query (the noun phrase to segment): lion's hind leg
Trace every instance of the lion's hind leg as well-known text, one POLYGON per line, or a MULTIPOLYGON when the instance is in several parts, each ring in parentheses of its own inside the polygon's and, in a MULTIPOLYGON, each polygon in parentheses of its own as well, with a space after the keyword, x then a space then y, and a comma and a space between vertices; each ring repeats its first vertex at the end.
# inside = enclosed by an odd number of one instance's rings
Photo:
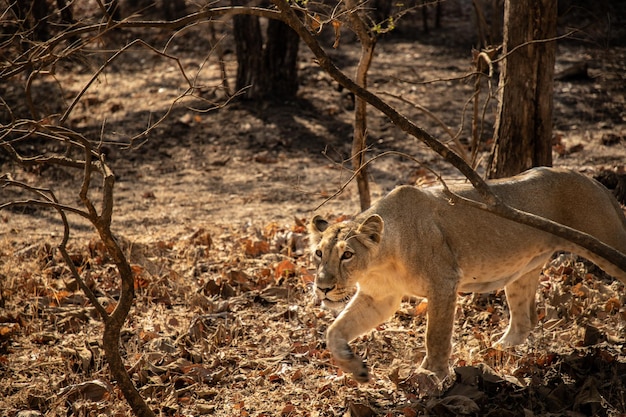
POLYGON ((521 344, 525 342, 528 336, 537 324, 537 315, 535 299, 539 278, 542 268, 540 267, 525 274, 517 280, 510 283, 505 286, 505 292, 510 313, 509 323, 504 335, 495 343, 504 346, 512 346, 521 344))

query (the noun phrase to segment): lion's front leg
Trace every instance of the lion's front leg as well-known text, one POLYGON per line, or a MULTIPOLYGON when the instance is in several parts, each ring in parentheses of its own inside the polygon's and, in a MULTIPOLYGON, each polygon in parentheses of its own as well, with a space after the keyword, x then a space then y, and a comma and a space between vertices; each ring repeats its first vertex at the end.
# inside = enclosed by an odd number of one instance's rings
POLYGON ((334 359, 342 370, 353 375, 357 381, 363 383, 369 381, 369 372, 362 358, 355 354, 348 342, 370 330, 390 317, 400 307, 401 297, 394 295, 379 299, 359 292, 329 328, 327 334, 327 345, 334 359))
POLYGON ((441 381, 450 374, 449 361, 452 348, 452 344, 451 340, 453 328, 456 302, 456 289, 443 286, 432 292, 428 299, 426 342, 426 356, 422 363, 421 368, 434 373, 441 381))

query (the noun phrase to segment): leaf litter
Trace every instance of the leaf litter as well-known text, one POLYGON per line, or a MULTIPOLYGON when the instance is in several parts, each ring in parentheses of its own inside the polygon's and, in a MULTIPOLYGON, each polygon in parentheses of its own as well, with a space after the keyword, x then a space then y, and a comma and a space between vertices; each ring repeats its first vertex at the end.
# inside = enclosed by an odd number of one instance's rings
MULTIPOLYGON (((305 250, 306 234, 302 219, 291 225, 248 225, 238 230, 226 227, 210 230, 199 228, 191 233, 147 244, 124 242, 136 276, 136 301, 121 337, 121 347, 132 379, 150 406, 164 415, 310 416, 417 416, 488 415, 509 416, 594 415, 617 416, 626 413, 625 296, 623 285, 604 275, 598 268, 565 254, 558 256, 545 270, 537 297, 540 322, 526 345, 501 351, 490 346, 505 328, 507 313, 503 293, 459 295, 453 355, 455 375, 438 391, 416 371, 416 365, 424 355, 425 300, 406 299, 396 316, 353 343, 358 351, 366 356, 373 373, 373 383, 360 385, 336 368, 325 345, 324 332, 335 316, 316 304, 312 293, 313 269, 305 250)), ((53 416, 73 414, 123 415, 130 412, 115 384, 111 383, 101 347, 101 325, 92 306, 78 290, 51 241, 24 247, 6 242, 0 246, 3 308, 0 318, 0 407, 7 416, 26 411, 53 416)), ((113 307, 119 290, 115 267, 96 239, 71 247, 72 259, 104 305, 113 307)))

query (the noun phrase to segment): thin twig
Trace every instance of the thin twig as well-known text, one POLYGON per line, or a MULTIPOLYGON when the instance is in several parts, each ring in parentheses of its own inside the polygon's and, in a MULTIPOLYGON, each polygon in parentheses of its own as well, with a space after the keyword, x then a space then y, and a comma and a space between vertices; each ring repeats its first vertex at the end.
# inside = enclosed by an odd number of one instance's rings
POLYGON ((177 63, 180 71, 190 87, 193 88, 193 86, 186 74, 180 60, 176 57, 169 55, 164 52, 158 50, 140 39, 136 39, 118 50, 114 55, 107 59, 105 63, 94 73, 90 79, 76 96, 70 105, 63 114, 60 119, 60 123, 64 123, 67 119, 75 106, 88 89, 103 71, 114 61, 121 55, 133 46, 138 45, 142 46, 156 53, 157 54, 173 60, 177 63))
POLYGON ((563 39, 567 38, 576 33, 580 31, 579 29, 573 29, 565 34, 558 36, 550 38, 543 39, 533 40, 528 41, 516 46, 506 53, 499 57, 490 61, 493 63, 497 63, 505 59, 510 55, 520 49, 527 46, 534 44, 554 42, 563 39))
MULTIPOLYGON (((408 154, 397 151, 386 151, 372 157, 363 163, 359 170, 364 168, 375 161, 384 157, 391 156, 399 156, 410 160, 425 168, 436 176, 439 181, 443 183, 442 177, 426 164, 420 161, 416 158, 408 154)), ((340 195, 355 178, 358 174, 358 170, 355 170, 347 180, 330 196, 324 199, 324 201, 315 207, 313 211, 316 211, 330 201, 340 195)), ((363 152, 365 152, 369 149, 364 149, 363 152)), ((343 163, 339 164, 343 168, 343 163)))
POLYGON ((462 157, 467 160, 467 156, 465 148, 461 142, 459 141, 459 137, 461 130, 456 134, 437 116, 426 108, 416 103, 409 100, 402 96, 391 93, 386 92, 382 92, 379 94, 389 96, 410 105, 416 109, 422 112, 432 119, 448 134, 455 145, 455 149, 460 155, 462 157))

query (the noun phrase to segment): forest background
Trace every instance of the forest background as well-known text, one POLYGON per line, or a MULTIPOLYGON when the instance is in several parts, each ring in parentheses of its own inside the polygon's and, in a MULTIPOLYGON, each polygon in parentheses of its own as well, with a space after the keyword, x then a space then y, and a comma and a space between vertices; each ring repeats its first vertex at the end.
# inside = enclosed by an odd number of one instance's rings
MULTIPOLYGON (((297 53, 298 92, 292 100, 243 100, 235 87, 238 65, 230 18, 197 21, 175 29, 157 25, 131 28, 106 27, 107 12, 96 2, 70 3, 74 19, 82 25, 105 24, 100 32, 83 34, 80 43, 68 38, 47 51, 44 47, 60 33, 67 33, 60 10, 50 7, 48 33, 39 35, 5 10, 2 23, 2 144, 13 145, 26 159, 18 162, 8 146, 0 150, 2 180, 0 223, 0 333, 1 409, 5 415, 127 414, 131 412, 105 358, 101 314, 77 283, 76 272, 107 315, 113 316, 121 300, 119 261, 85 217, 71 212, 65 225, 48 193, 69 207, 92 201, 95 212, 110 210, 111 229, 128 264, 136 297, 120 333, 123 366, 149 408, 164 415, 488 415, 619 415, 625 413, 624 288, 591 265, 562 254, 546 269, 539 297, 540 324, 528 345, 509 351, 494 350, 489 344, 506 325, 507 315, 502 293, 460 296, 453 358, 458 381, 440 396, 427 396, 411 376, 422 354, 426 302, 409 299, 391 321, 355 343, 373 368, 376 382, 362 387, 337 372, 325 348, 323 334, 333 315, 315 305, 311 293, 312 270, 306 252, 305 222, 315 211, 338 219, 359 210, 359 192, 353 184, 343 187, 354 171, 351 158, 355 97, 323 71, 304 44, 297 53), (109 189, 106 171, 81 195, 85 177, 77 165, 53 162, 75 158, 77 150, 103 158, 114 173, 115 185, 109 189)), ((472 143, 479 173, 488 157, 496 107, 497 69, 478 68, 473 50, 483 41, 472 2, 442 1, 440 27, 435 27, 436 6, 428 7, 428 31, 420 7, 408 10, 389 33, 380 35, 368 77, 370 90, 392 103, 423 129, 471 155, 472 143)), ((554 96, 553 163, 596 176, 602 172, 624 173, 625 66, 624 5, 602 2, 594 11, 573 2, 561 5, 558 42, 554 96)), ((427 166, 451 183, 463 177, 430 150, 370 108, 367 131, 369 179, 374 200, 399 184, 430 185, 436 181, 427 166), (389 151, 406 153, 411 159, 397 154, 374 158, 389 151)), ((360 43, 352 32, 329 21, 316 38, 342 71, 353 74, 360 58, 360 43)), ((132 21, 182 18, 218 5, 185 4, 185 10, 121 2, 122 17, 132 21)))

